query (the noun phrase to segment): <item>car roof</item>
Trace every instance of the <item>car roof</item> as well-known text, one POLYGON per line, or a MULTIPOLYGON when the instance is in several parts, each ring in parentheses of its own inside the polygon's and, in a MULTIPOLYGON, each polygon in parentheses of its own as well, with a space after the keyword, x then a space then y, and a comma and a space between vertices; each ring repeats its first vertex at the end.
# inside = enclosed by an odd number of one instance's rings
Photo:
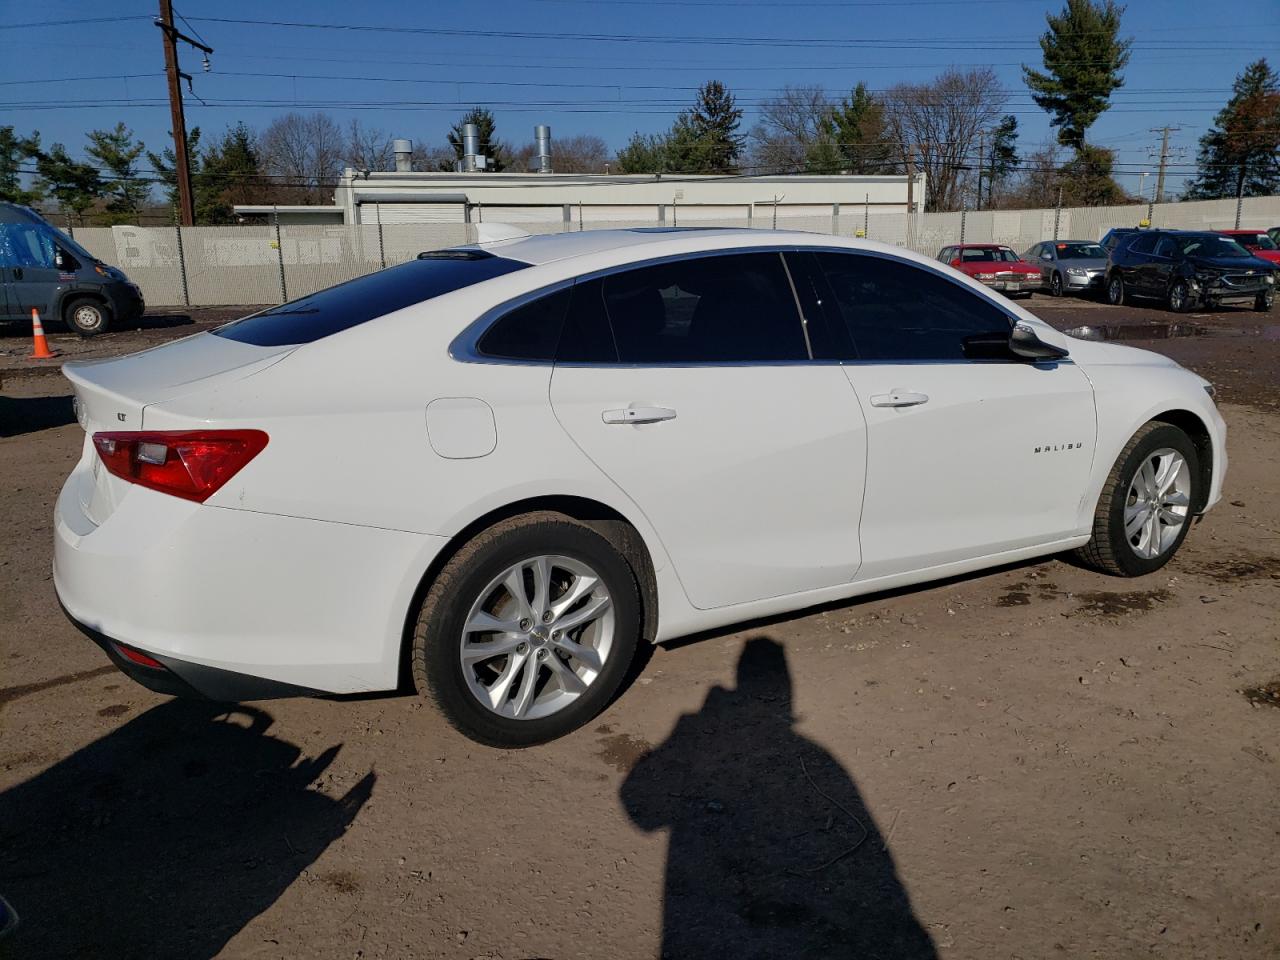
MULTIPOLYGON (((838 236, 797 231, 744 228, 711 228, 645 227, 636 228, 593 230, 520 237, 477 244, 455 249, 479 249, 494 255, 525 262, 535 266, 600 254, 612 254, 611 259, 620 261, 643 260, 651 256, 672 255, 758 246, 820 246, 881 251, 886 249, 884 244, 838 236)), ((911 256, 904 248, 892 248, 898 255, 911 256)))

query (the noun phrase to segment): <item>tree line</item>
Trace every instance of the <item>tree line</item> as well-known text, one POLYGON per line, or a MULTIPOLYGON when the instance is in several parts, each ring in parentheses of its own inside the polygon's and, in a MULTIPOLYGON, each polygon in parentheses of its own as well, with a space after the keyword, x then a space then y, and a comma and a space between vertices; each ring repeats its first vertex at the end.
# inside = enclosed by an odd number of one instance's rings
MULTIPOLYGON (((1022 155, 1017 117, 1005 111, 1010 97, 991 68, 947 69, 933 79, 872 92, 863 82, 836 98, 817 86, 788 86, 761 102, 758 123, 743 131, 743 112, 731 90, 719 81, 709 81, 661 134, 635 133, 614 157, 601 137, 585 134, 553 139, 552 164, 556 173, 703 174, 731 176, 770 174, 924 174, 926 210, 1098 205, 1137 200, 1115 181, 1113 151, 1087 141, 1088 132, 1123 83, 1133 39, 1120 36, 1123 8, 1111 0, 1068 0, 1060 14, 1049 14, 1040 41, 1043 69, 1023 66, 1023 79, 1034 101, 1048 113, 1057 138, 1022 155)), ((393 169, 392 137, 353 119, 344 128, 325 112, 293 113, 278 117, 259 132, 240 122, 207 141, 199 127, 187 133, 198 224, 233 223, 235 205, 328 203, 343 167, 364 171, 393 169)), ((134 222, 160 185, 176 207, 175 152, 149 150, 122 122, 111 128, 87 133, 83 161, 74 159, 62 143, 43 148, 38 131, 21 137, 12 126, 0 126, 0 198, 29 204, 51 200, 76 224, 134 222)), ((1280 76, 1262 59, 1250 64, 1234 82, 1232 95, 1200 142, 1196 176, 1186 185, 1185 197, 1199 199, 1280 193, 1280 76)), ((440 146, 414 144, 414 170, 453 170, 463 154, 462 126, 476 124, 487 171, 528 170, 536 148, 529 142, 517 146, 498 137, 493 112, 478 105, 458 120, 440 146)))

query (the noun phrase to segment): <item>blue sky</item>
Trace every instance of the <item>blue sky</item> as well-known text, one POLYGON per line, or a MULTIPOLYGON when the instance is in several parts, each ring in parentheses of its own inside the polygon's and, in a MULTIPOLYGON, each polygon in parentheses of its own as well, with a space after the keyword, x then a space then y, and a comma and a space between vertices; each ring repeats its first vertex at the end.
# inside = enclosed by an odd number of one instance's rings
MULTIPOLYGON (((1046 116, 1029 100, 1017 65, 1039 62, 1038 36, 1045 29, 1044 14, 1062 5, 1034 0, 797 0, 500 0, 444 3, 334 2, 283 3, 177 0, 176 9, 215 50, 210 73, 202 73, 199 54, 186 49, 180 54, 200 99, 187 97, 187 124, 215 132, 241 119, 260 129, 279 113, 323 105, 341 123, 353 116, 392 135, 439 143, 465 103, 492 106, 500 137, 516 144, 531 139, 535 123, 550 123, 555 137, 592 132, 619 148, 633 131, 661 131, 705 79, 721 79, 736 93, 752 125, 757 101, 786 84, 818 84, 837 94, 861 80, 876 90, 901 81, 925 81, 949 65, 992 65, 1010 93, 1008 112, 1018 115, 1024 154, 1052 136, 1046 116), (303 28, 213 21, 204 18, 295 21, 383 28, 377 31, 303 28), (587 38, 600 35, 675 38, 656 41, 587 38), (473 32, 524 33, 532 36, 477 35, 473 32)), ((7 5, 6 24, 94 17, 102 22, 0 31, 0 122, 40 131, 44 143, 62 142, 82 156, 85 130, 124 121, 153 149, 166 144, 169 120, 155 5, 124 0, 108 5, 77 0, 46 0, 38 5, 7 5)), ((1117 150, 1127 187, 1138 189, 1138 168, 1154 167, 1155 126, 1180 125, 1173 137, 1175 174, 1189 173, 1196 145, 1244 64, 1267 54, 1280 67, 1280 1, 1238 0, 1228 5, 1192 0, 1133 0, 1125 13, 1125 31, 1137 40, 1124 87, 1089 133, 1090 141, 1117 150)))

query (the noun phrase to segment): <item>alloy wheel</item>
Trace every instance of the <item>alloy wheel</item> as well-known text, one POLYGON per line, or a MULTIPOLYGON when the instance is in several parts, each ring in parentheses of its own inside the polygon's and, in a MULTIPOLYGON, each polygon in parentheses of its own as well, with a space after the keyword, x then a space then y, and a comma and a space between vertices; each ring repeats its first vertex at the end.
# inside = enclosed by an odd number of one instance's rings
POLYGON ((1125 538, 1136 555, 1144 559, 1153 559, 1163 554, 1176 542, 1189 516, 1192 488, 1191 471, 1185 458, 1176 450, 1166 447, 1155 451, 1145 459, 1134 475, 1127 494, 1124 511, 1124 528, 1125 538))
POLYGON ((1054 273, 1051 279, 1050 287, 1052 296, 1059 297, 1063 295, 1063 282, 1060 274, 1054 273))
POLYGON ((602 577, 586 563, 564 556, 539 555, 514 563, 492 579, 472 604, 460 637, 459 655, 467 688, 481 705, 500 716, 520 720, 533 720, 556 714, 577 700, 600 675, 614 645, 615 622, 612 600, 602 577))

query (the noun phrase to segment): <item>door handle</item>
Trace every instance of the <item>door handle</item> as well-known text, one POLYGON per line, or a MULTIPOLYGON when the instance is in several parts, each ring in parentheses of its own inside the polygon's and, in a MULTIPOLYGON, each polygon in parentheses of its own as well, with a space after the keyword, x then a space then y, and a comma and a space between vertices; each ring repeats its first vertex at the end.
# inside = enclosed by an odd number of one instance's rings
POLYGON ((922 393, 899 390, 896 389, 887 394, 871 395, 870 400, 871 405, 877 407, 905 407, 919 405, 928 402, 929 397, 922 393))
POLYGON ((653 423, 675 419, 677 415, 674 409, 652 406, 639 406, 634 405, 619 409, 607 410, 602 413, 602 421, 607 424, 642 424, 653 423))

